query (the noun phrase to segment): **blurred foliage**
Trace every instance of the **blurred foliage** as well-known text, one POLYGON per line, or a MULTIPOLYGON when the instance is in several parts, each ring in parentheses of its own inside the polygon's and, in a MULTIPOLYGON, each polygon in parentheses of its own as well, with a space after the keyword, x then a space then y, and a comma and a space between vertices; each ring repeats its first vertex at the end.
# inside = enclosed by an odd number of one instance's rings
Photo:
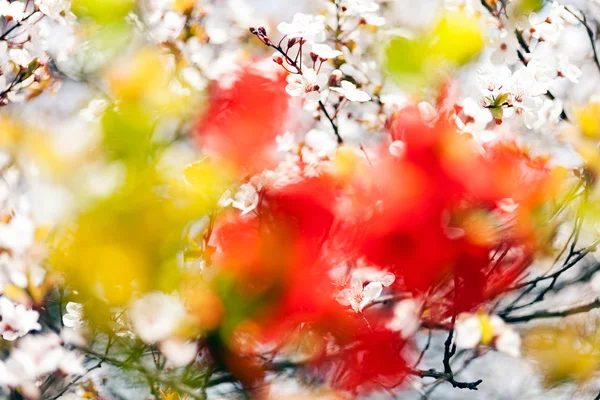
MULTIPOLYGON (((105 74, 114 101, 101 116, 102 139, 104 156, 108 161, 115 160, 124 166, 125 175, 111 194, 88 205, 62 230, 53 235, 51 265, 57 270, 64 273, 70 286, 97 308, 124 305, 135 295, 154 290, 169 292, 179 288, 181 283, 183 256, 181 252, 189 226, 211 212, 215 208, 219 197, 232 180, 230 169, 209 159, 204 159, 193 164, 177 176, 165 176, 157 164, 172 142, 155 136, 155 129, 163 119, 186 118, 194 105, 193 92, 180 83, 176 68, 155 68, 169 63, 158 50, 142 49, 129 58, 122 60, 105 74)), ((97 309, 90 316, 92 324, 100 324, 107 318, 97 309)), ((197 300, 195 308, 211 303, 209 297, 203 301, 197 300)), ((205 321, 197 325, 215 325, 205 321)))
POLYGON ((600 367, 600 335, 594 330, 590 330, 581 324, 573 323, 569 324, 539 326, 524 333, 523 338, 523 344, 524 354, 529 358, 535 361, 543 376, 544 384, 551 387, 567 382, 583 383, 594 376, 600 367))
POLYGON ((519 16, 528 15, 534 12, 537 12, 543 9, 547 2, 547 0, 518 0, 514 2, 514 6, 513 10, 516 15, 514 16, 519 16))
POLYGON ((434 85, 448 73, 476 58, 484 48, 484 36, 477 18, 464 12, 454 11, 447 12, 439 18, 432 28, 413 37, 397 37, 391 40, 385 51, 385 64, 389 73, 402 85, 412 87, 427 86, 434 85))
POLYGON ((135 5, 135 0, 72 0, 72 11, 79 19, 90 19, 102 24, 114 23, 124 18, 132 10, 135 5))
POLYGON ((600 138, 600 101, 592 101, 583 106, 573 108, 573 113, 575 117, 575 120, 583 136, 590 139, 596 139, 600 138))

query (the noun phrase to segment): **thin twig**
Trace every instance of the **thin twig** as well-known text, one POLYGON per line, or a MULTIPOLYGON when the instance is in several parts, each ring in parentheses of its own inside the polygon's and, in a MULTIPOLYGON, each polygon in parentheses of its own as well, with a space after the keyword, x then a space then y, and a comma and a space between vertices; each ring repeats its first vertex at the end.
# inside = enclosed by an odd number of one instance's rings
POLYGON ((595 44, 594 33, 588 24, 585 14, 581 13, 582 18, 581 18, 567 6, 565 6, 566 11, 575 17, 585 28, 589 38, 593 52, 593 57, 595 64, 600 72, 600 62, 595 44))
POLYGON ((541 310, 524 315, 508 317, 504 317, 505 322, 512 323, 516 323, 527 322, 532 320, 541 319, 557 318, 569 316, 587 312, 595 309, 600 308, 600 298, 596 298, 595 300, 577 305, 555 310, 541 310))
POLYGON ((410 370, 409 372, 413 375, 418 376, 422 378, 434 378, 439 380, 446 381, 456 388, 474 390, 478 390, 478 386, 483 382, 481 379, 473 382, 464 382, 455 380, 454 376, 450 373, 440 372, 433 369, 427 370, 410 370))

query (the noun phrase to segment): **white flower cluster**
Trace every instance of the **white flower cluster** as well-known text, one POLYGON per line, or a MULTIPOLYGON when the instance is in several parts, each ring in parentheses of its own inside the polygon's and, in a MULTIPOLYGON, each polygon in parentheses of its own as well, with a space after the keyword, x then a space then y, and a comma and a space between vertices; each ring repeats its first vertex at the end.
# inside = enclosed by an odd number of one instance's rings
POLYGON ((160 350, 173 366, 184 366, 193 362, 197 354, 197 344, 193 341, 177 337, 177 330, 186 322, 186 311, 184 305, 178 297, 159 292, 155 292, 146 295, 133 302, 129 310, 129 315, 133 330, 141 340, 149 344, 158 344, 160 350))
POLYGON ((572 41, 585 41, 585 29, 576 16, 578 12, 556 2, 550 2, 540 10, 525 17, 518 14, 516 2, 510 2, 506 12, 493 17, 485 10, 479 11, 489 28, 490 42, 489 50, 482 59, 477 74, 477 84, 463 100, 464 113, 458 123, 464 130, 476 134, 489 127, 493 119, 497 124, 507 122, 506 127, 515 131, 523 126, 531 130, 556 131, 558 126, 565 118, 567 87, 577 87, 585 67, 591 62, 592 47, 583 48, 572 45, 572 41))
MULTIPOLYGON (((53 24, 67 25, 75 22, 75 16, 70 12, 70 0, 38 0, 34 2, 17 0, 1 0, 0 5, 0 72, 0 106, 5 105, 9 102, 21 102, 42 92, 47 85, 52 85, 52 73, 49 67, 51 57, 49 53, 53 24)), ((59 52, 68 52, 67 43, 64 43, 59 52)))
POLYGON ((521 340, 519 334, 496 315, 490 316, 483 314, 462 314, 457 318, 456 327, 456 344, 458 349, 472 349, 482 345, 492 345, 499 351, 514 357, 519 357, 521 353, 521 340))
MULTIPOLYGON (((286 186, 306 177, 319 176, 334 164, 342 149, 368 161, 361 144, 384 140, 395 157, 403 157, 404 142, 390 140, 384 133, 388 117, 408 102, 410 94, 402 92, 382 71, 379 59, 383 41, 395 33, 393 22, 402 21, 418 1, 335 0, 322 2, 323 14, 297 13, 275 27, 250 29, 267 47, 273 61, 287 72, 286 89, 293 115, 277 138, 278 165, 261 172, 224 192, 218 203, 220 207, 232 207, 245 215, 257 210, 264 188, 286 186)), ((484 143, 505 135, 526 137, 529 131, 558 135, 569 121, 570 106, 600 91, 600 79, 586 78, 597 73, 593 52, 580 11, 553 0, 536 12, 522 17, 513 7, 517 2, 488 2, 497 5, 508 3, 508 10, 490 10, 477 0, 444 0, 442 8, 475 14, 486 28, 488 43, 481 57, 469 67, 471 72, 456 77, 457 94, 453 98, 457 128, 484 143)), ((0 366, 0 386, 18 388, 32 399, 39 395, 38 379, 56 371, 72 376, 85 372, 78 354, 66 349, 54 334, 27 335, 43 329, 32 301, 20 302, 7 294, 41 286, 47 277, 41 265, 45 253, 35 236, 38 228, 30 206, 22 195, 26 183, 20 170, 7 161, 1 163, 0 196, 0 334, 4 340, 16 343, 0 366)), ((194 2, 149 0, 140 1, 131 20, 148 41, 172 53, 173 65, 181 66, 180 77, 199 92, 208 88, 211 82, 222 81, 259 50, 248 46, 248 27, 267 24, 247 0, 194 2)), ((52 84, 51 54, 59 61, 68 61, 73 42, 56 49, 51 27, 70 28, 76 22, 68 0, 0 0, 0 105, 23 101, 52 84)), ((197 342, 180 334, 189 316, 180 297, 156 291, 133 300, 123 319, 117 319, 120 336, 137 337, 148 346, 156 346, 173 367, 190 365, 198 355, 197 342)), ((400 282, 389 272, 361 265, 354 268, 341 267, 331 274, 339 290, 336 300, 352 312, 363 313, 384 297, 389 287, 400 282)), ((487 346, 516 357, 520 354, 520 336, 497 316, 465 313, 456 321, 456 345, 466 350, 487 346)), ((396 299, 387 328, 406 338, 418 333, 426 306, 419 298, 396 299)), ((78 331, 86 328, 83 305, 69 301, 62 319, 64 327, 78 331)), ((95 121, 107 102, 98 99, 81 116, 95 121)), ((436 113, 433 96, 418 105, 424 121, 436 113)), ((512 214, 520 205, 507 198, 498 208, 512 214)), ((425 11, 409 24, 419 29, 430 20, 425 11)), ((459 237, 465 233, 449 226, 447 234, 459 237)))
POLYGON ((75 376, 84 374, 86 370, 83 365, 83 357, 63 347, 61 340, 57 335, 51 333, 37 336, 28 336, 20 340, 10 353, 7 359, 0 362, 0 386, 7 386, 11 388, 18 388, 25 397, 29 399, 39 398, 40 394, 39 379, 57 371, 66 376, 75 376))

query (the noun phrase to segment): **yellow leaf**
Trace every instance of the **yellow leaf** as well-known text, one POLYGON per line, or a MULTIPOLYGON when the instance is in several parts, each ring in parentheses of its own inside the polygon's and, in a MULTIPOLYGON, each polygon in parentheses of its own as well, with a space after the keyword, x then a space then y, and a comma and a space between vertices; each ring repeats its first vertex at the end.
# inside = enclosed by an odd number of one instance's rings
POLYGON ((583 107, 575 108, 574 110, 575 119, 583 136, 588 138, 592 138, 596 139, 600 137, 600 102, 590 102, 589 104, 583 107))
POLYGON ((431 53, 434 58, 438 58, 442 62, 448 62, 458 66, 462 66, 476 57, 482 50, 484 46, 484 37, 478 20, 465 12, 454 11, 446 13, 440 20, 433 32, 433 37, 430 38, 432 45, 431 53))

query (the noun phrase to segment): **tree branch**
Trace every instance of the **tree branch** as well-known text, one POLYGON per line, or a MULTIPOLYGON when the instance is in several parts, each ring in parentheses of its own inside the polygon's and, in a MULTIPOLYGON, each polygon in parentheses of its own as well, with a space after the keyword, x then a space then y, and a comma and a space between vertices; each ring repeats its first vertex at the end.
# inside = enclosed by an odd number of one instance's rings
POLYGON ((555 310, 542 310, 523 315, 510 317, 504 317, 505 322, 510 323, 516 323, 527 322, 532 320, 541 319, 558 318, 588 312, 594 309, 600 308, 600 298, 597 298, 590 302, 555 310))
POLYGON ((418 376, 422 378, 434 378, 440 380, 446 381, 452 385, 453 387, 461 389, 478 390, 478 386, 483 382, 481 379, 473 382, 468 382, 456 381, 453 374, 450 373, 440 372, 433 369, 425 370, 413 370, 408 371, 413 375, 418 376))

